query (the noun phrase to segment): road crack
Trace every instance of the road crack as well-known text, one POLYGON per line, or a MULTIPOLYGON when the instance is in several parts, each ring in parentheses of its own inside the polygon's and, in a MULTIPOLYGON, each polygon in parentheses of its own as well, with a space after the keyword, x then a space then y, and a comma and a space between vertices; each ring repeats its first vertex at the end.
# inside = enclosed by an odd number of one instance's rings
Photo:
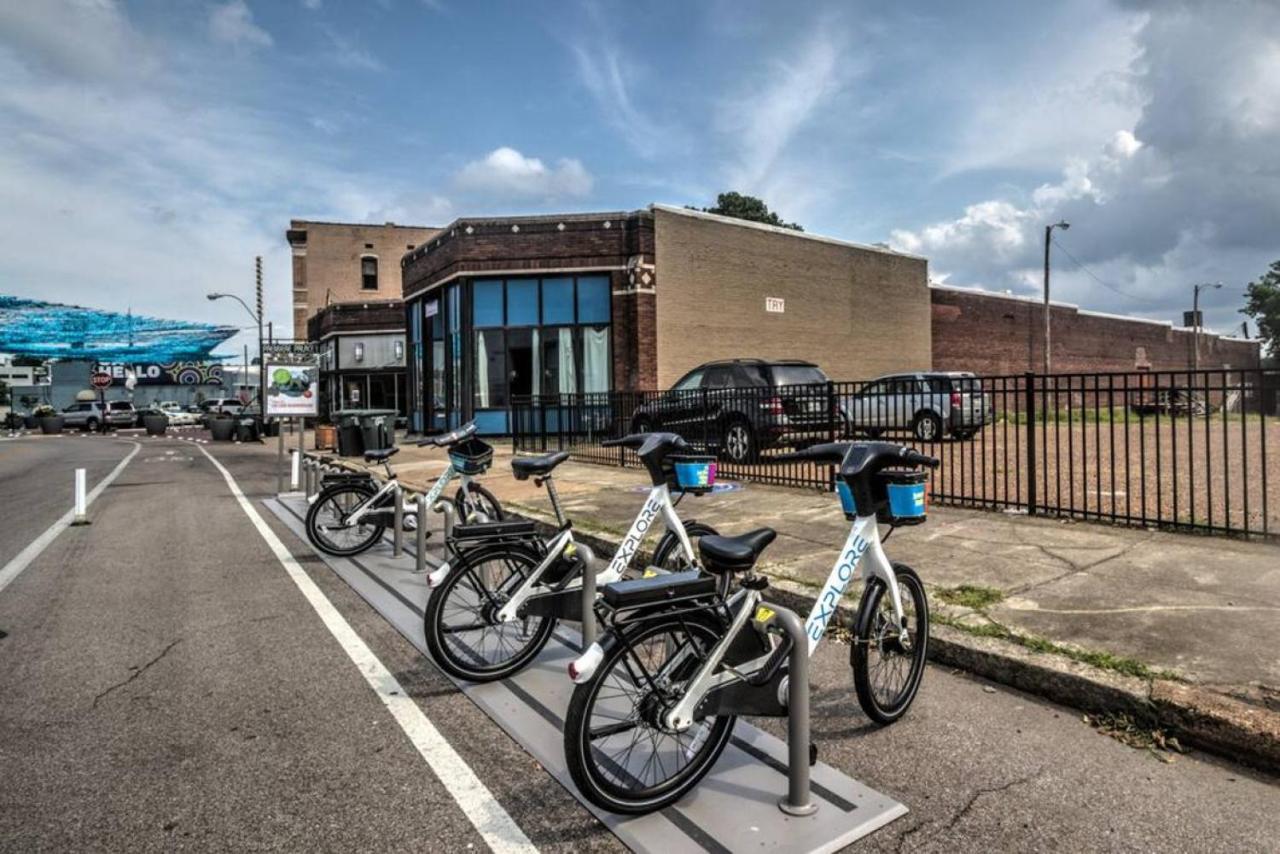
POLYGON ((967 816, 981 798, 985 796, 1002 793, 1021 785, 1028 783, 1040 776, 1045 771, 1043 767, 1031 773, 997 786, 976 789, 963 806, 952 817, 941 830, 948 831, 952 829, 967 816))
POLYGON ((182 642, 183 638, 178 638, 170 643, 157 655, 152 659, 134 670, 129 677, 109 687, 95 696, 92 702, 92 708, 96 708, 101 700, 109 694, 130 684, 150 668, 164 658, 175 647, 182 642))

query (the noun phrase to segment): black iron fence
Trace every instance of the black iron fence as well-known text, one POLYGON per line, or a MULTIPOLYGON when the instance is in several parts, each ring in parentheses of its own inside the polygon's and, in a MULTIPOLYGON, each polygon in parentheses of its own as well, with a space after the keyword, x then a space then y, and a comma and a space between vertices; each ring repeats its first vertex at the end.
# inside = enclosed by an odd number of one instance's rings
POLYGON ((773 461, 784 450, 824 441, 878 438, 909 444, 940 458, 942 465, 931 474, 930 498, 942 503, 1166 528, 1275 537, 1280 530, 1280 509, 1272 493, 1280 473, 1280 421, 1272 391, 1280 381, 1276 371, 1203 370, 1199 371, 908 378, 777 387, 764 386, 522 397, 512 403, 512 425, 515 451, 570 450, 577 460, 610 465, 637 465, 632 452, 600 447, 600 440, 628 433, 662 429, 678 433, 697 448, 718 455, 720 478, 825 489, 833 487, 831 466, 773 461))

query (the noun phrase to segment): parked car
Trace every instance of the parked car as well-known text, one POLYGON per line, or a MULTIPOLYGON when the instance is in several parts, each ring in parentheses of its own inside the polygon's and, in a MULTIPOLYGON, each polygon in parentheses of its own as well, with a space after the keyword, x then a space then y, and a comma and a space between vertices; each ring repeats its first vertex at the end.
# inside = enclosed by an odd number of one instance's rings
POLYGON ((887 432, 908 430, 919 442, 937 441, 947 434, 957 439, 969 439, 994 419, 993 403, 973 374, 966 372, 916 372, 882 376, 847 398, 841 404, 850 432, 875 437, 887 432))
POLYGON ((740 463, 754 461, 762 450, 775 447, 801 447, 829 438, 833 421, 828 412, 827 377, 814 363, 795 360, 737 359, 706 363, 688 372, 668 391, 640 405, 632 416, 632 431, 671 430, 694 442, 703 440, 729 461, 740 463))
POLYGON ((119 428, 130 428, 141 426, 141 414, 130 401, 117 400, 107 402, 107 421, 111 426, 119 428))
POLYGON ((200 417, 186 410, 177 401, 160 401, 153 404, 153 409, 162 413, 168 417, 170 426, 184 426, 199 425, 200 417))
POLYGON ((131 403, 124 401, 113 401, 108 403, 105 412, 101 403, 97 401, 90 402, 76 402, 63 409, 64 428, 78 428, 84 430, 97 431, 105 424, 116 427, 133 427, 136 416, 131 403), (128 409, 112 409, 117 403, 123 403, 128 409))

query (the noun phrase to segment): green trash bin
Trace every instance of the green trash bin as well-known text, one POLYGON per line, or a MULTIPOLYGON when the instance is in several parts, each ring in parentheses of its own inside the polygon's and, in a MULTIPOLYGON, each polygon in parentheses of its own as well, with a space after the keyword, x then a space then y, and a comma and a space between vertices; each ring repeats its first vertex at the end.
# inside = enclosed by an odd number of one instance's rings
POLYGON ((338 455, 346 457, 363 455, 365 449, 365 445, 360 423, 361 410, 344 410, 332 412, 332 417, 337 427, 337 435, 338 455))
POLYGON ((371 409, 362 411, 359 418, 364 450, 371 450, 388 448, 394 446, 395 439, 394 430, 394 419, 397 414, 395 410, 380 410, 371 409))

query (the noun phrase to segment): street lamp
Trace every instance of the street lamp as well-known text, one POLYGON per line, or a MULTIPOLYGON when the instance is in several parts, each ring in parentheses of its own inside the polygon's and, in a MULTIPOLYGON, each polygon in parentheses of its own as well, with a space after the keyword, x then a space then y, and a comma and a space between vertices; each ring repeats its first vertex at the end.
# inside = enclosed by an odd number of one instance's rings
POLYGON ((1199 347, 1202 324, 1198 306, 1199 302, 1199 295, 1202 290, 1215 289, 1221 289, 1225 285, 1221 282, 1203 283, 1195 284, 1193 288, 1193 311, 1192 315, 1194 343, 1193 352, 1193 370, 1199 371, 1199 347))
MULTIPOLYGON (((220 292, 207 293, 207 299, 211 301, 226 298, 230 298, 241 304, 249 315, 253 318, 257 325, 258 331, 259 357, 259 390, 260 406, 262 406, 261 398, 263 385, 262 378, 264 368, 262 362, 263 338, 263 323, 261 308, 256 312, 241 298, 235 294, 220 292)), ((261 306, 261 278, 259 274, 258 283, 259 306, 261 306)), ((246 368, 245 380, 247 385, 248 376, 246 368)), ((265 415, 265 409, 263 405, 261 415, 265 415)))
POLYGON ((1055 227, 1065 231, 1071 226, 1067 221, 1062 221, 1045 226, 1044 259, 1044 307, 1043 312, 1044 330, 1043 373, 1047 376, 1051 369, 1051 319, 1050 296, 1050 248, 1052 231, 1055 227))

